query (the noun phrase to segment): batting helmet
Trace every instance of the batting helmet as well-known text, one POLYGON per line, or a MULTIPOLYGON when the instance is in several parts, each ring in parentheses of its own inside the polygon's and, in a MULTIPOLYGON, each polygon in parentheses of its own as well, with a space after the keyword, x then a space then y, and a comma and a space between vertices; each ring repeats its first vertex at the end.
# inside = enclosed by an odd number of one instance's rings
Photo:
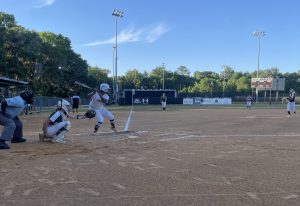
POLYGON ((102 91, 108 93, 110 88, 108 84, 107 83, 104 83, 100 84, 100 91, 102 91))
POLYGON ((33 93, 29 91, 23 91, 20 93, 20 97, 28 104, 32 104, 33 102, 33 93))
POLYGON ((64 100, 59 100, 57 104, 57 108, 62 109, 66 112, 67 116, 69 114, 68 111, 68 106, 70 106, 70 103, 68 101, 64 100))

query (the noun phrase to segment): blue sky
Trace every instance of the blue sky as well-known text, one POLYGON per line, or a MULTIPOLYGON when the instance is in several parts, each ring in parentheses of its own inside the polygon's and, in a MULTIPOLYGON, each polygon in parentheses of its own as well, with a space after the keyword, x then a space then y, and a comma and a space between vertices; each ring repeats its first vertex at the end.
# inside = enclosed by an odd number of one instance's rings
POLYGON ((253 36, 253 32, 257 30, 263 31, 267 34, 261 40, 260 70, 277 66, 281 72, 297 72, 300 68, 300 17, 299 13, 300 1, 296 0, 0 0, 0 10, 14 15, 18 24, 36 31, 48 31, 63 35, 70 38, 73 49, 83 57, 92 66, 98 66, 102 68, 112 69, 113 61, 113 49, 115 34, 115 19, 112 15, 113 8, 124 11, 124 17, 118 20, 118 74, 124 74, 127 70, 135 68, 142 72, 150 70, 165 63, 167 70, 174 71, 181 65, 186 66, 191 72, 208 70, 220 72, 223 65, 228 65, 236 71, 256 71, 257 64, 258 39, 253 36))

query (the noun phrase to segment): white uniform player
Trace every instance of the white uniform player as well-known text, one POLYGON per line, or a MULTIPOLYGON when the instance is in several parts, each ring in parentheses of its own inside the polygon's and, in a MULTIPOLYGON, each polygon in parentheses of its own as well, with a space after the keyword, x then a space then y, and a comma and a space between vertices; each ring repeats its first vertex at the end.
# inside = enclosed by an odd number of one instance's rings
POLYGON ((43 133, 39 134, 40 141, 44 141, 44 138, 49 138, 52 142, 57 143, 65 143, 64 138, 65 133, 69 131, 71 127, 71 122, 66 120, 69 117, 68 108, 70 105, 69 101, 64 100, 60 100, 57 105, 57 110, 50 115, 48 119, 44 121, 43 128, 43 133))
POLYGON ((87 95, 87 98, 90 98, 89 109, 91 109, 95 110, 96 114, 96 119, 97 121, 94 128, 94 133, 96 133, 101 125, 104 121, 104 118, 110 119, 111 129, 116 132, 115 124, 114 119, 114 115, 103 106, 108 102, 109 98, 108 93, 110 88, 108 84, 104 83, 101 84, 100 85, 100 89, 97 88, 92 92, 87 95))
POLYGON ((295 102, 296 94, 294 90, 292 89, 290 89, 289 93, 289 97, 288 95, 287 99, 288 100, 287 107, 288 116, 290 119, 291 111, 295 114, 296 114, 296 107, 295 102))
POLYGON ((250 95, 247 96, 246 108, 247 108, 251 110, 252 104, 252 96, 250 95))
POLYGON ((167 98, 165 94, 166 93, 163 93, 160 99, 161 101, 163 111, 165 111, 166 108, 167 98))

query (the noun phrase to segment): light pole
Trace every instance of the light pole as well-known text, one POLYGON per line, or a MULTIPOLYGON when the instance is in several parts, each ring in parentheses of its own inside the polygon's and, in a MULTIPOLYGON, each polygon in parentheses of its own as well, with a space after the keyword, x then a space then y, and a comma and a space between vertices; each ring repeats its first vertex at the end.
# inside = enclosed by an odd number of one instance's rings
POLYGON ((276 80, 276 104, 278 101, 278 82, 279 78, 277 75, 276 80))
POLYGON ((163 90, 164 90, 165 76, 165 63, 162 64, 163 74, 163 90))
POLYGON ((223 86, 223 98, 225 98, 225 75, 224 73, 223 86))
POLYGON ((115 83, 114 81, 115 87, 115 93, 116 103, 120 102, 118 100, 118 81, 117 66, 117 62, 118 58, 117 53, 117 20, 118 18, 122 18, 123 16, 123 12, 119 10, 114 9, 112 13, 112 15, 116 17, 115 20, 115 66, 114 64, 115 70, 115 83))
POLYGON ((213 81, 211 81, 211 99, 212 97, 213 89, 213 85, 214 85, 213 81))
MULTIPOLYGON (((263 36, 265 36, 265 32, 263 31, 257 31, 253 32, 253 35, 256 37, 258 37, 258 54, 257 69, 257 78, 259 78, 259 74, 260 58, 260 38, 263 36)), ((258 102, 258 90, 256 87, 256 102, 258 102)))
MULTIPOLYGON (((224 68, 223 77, 223 84, 222 82, 223 86, 223 98, 225 98, 225 78, 226 78, 225 74, 225 70, 224 68)), ((222 77, 222 72, 221 75, 222 77)))
POLYGON ((113 61, 112 60, 113 63, 112 67, 113 79, 113 90, 114 94, 113 95, 113 99, 116 100, 116 98, 115 94, 116 96, 115 91, 115 46, 113 46, 113 55, 112 53, 113 57, 113 60, 112 58, 113 61))

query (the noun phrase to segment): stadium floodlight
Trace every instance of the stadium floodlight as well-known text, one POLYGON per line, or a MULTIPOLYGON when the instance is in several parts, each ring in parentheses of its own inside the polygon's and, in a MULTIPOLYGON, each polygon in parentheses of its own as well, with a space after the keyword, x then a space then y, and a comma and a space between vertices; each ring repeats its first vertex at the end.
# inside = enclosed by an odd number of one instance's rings
POLYGON ((113 55, 112 60, 112 69, 113 83, 113 93, 114 91, 113 95, 113 99, 116 100, 115 91, 115 45, 113 45, 112 50, 112 57, 113 55))
MULTIPOLYGON (((252 33, 254 34, 253 35, 258 38, 258 54, 257 69, 257 78, 259 78, 259 74, 260 58, 260 38, 263 36, 265 36, 265 32, 263 31, 256 31, 252 33)), ((258 102, 258 90, 256 87, 256 102, 258 102)))
POLYGON ((265 32, 263 31, 257 31, 253 32, 253 35, 256 37, 258 37, 258 56, 257 71, 257 78, 259 78, 259 68, 260 64, 259 66, 260 60, 260 38, 263 36, 265 36, 265 32))
POLYGON ((115 78, 114 85, 115 83, 114 89, 115 87, 114 94, 114 95, 116 99, 116 103, 118 103, 118 82, 117 65, 118 56, 117 53, 117 20, 118 18, 122 18, 123 16, 123 12, 119 10, 114 9, 112 13, 112 17, 113 16, 117 17, 115 19, 115 63, 114 65, 115 69, 114 67, 115 73, 115 78))

